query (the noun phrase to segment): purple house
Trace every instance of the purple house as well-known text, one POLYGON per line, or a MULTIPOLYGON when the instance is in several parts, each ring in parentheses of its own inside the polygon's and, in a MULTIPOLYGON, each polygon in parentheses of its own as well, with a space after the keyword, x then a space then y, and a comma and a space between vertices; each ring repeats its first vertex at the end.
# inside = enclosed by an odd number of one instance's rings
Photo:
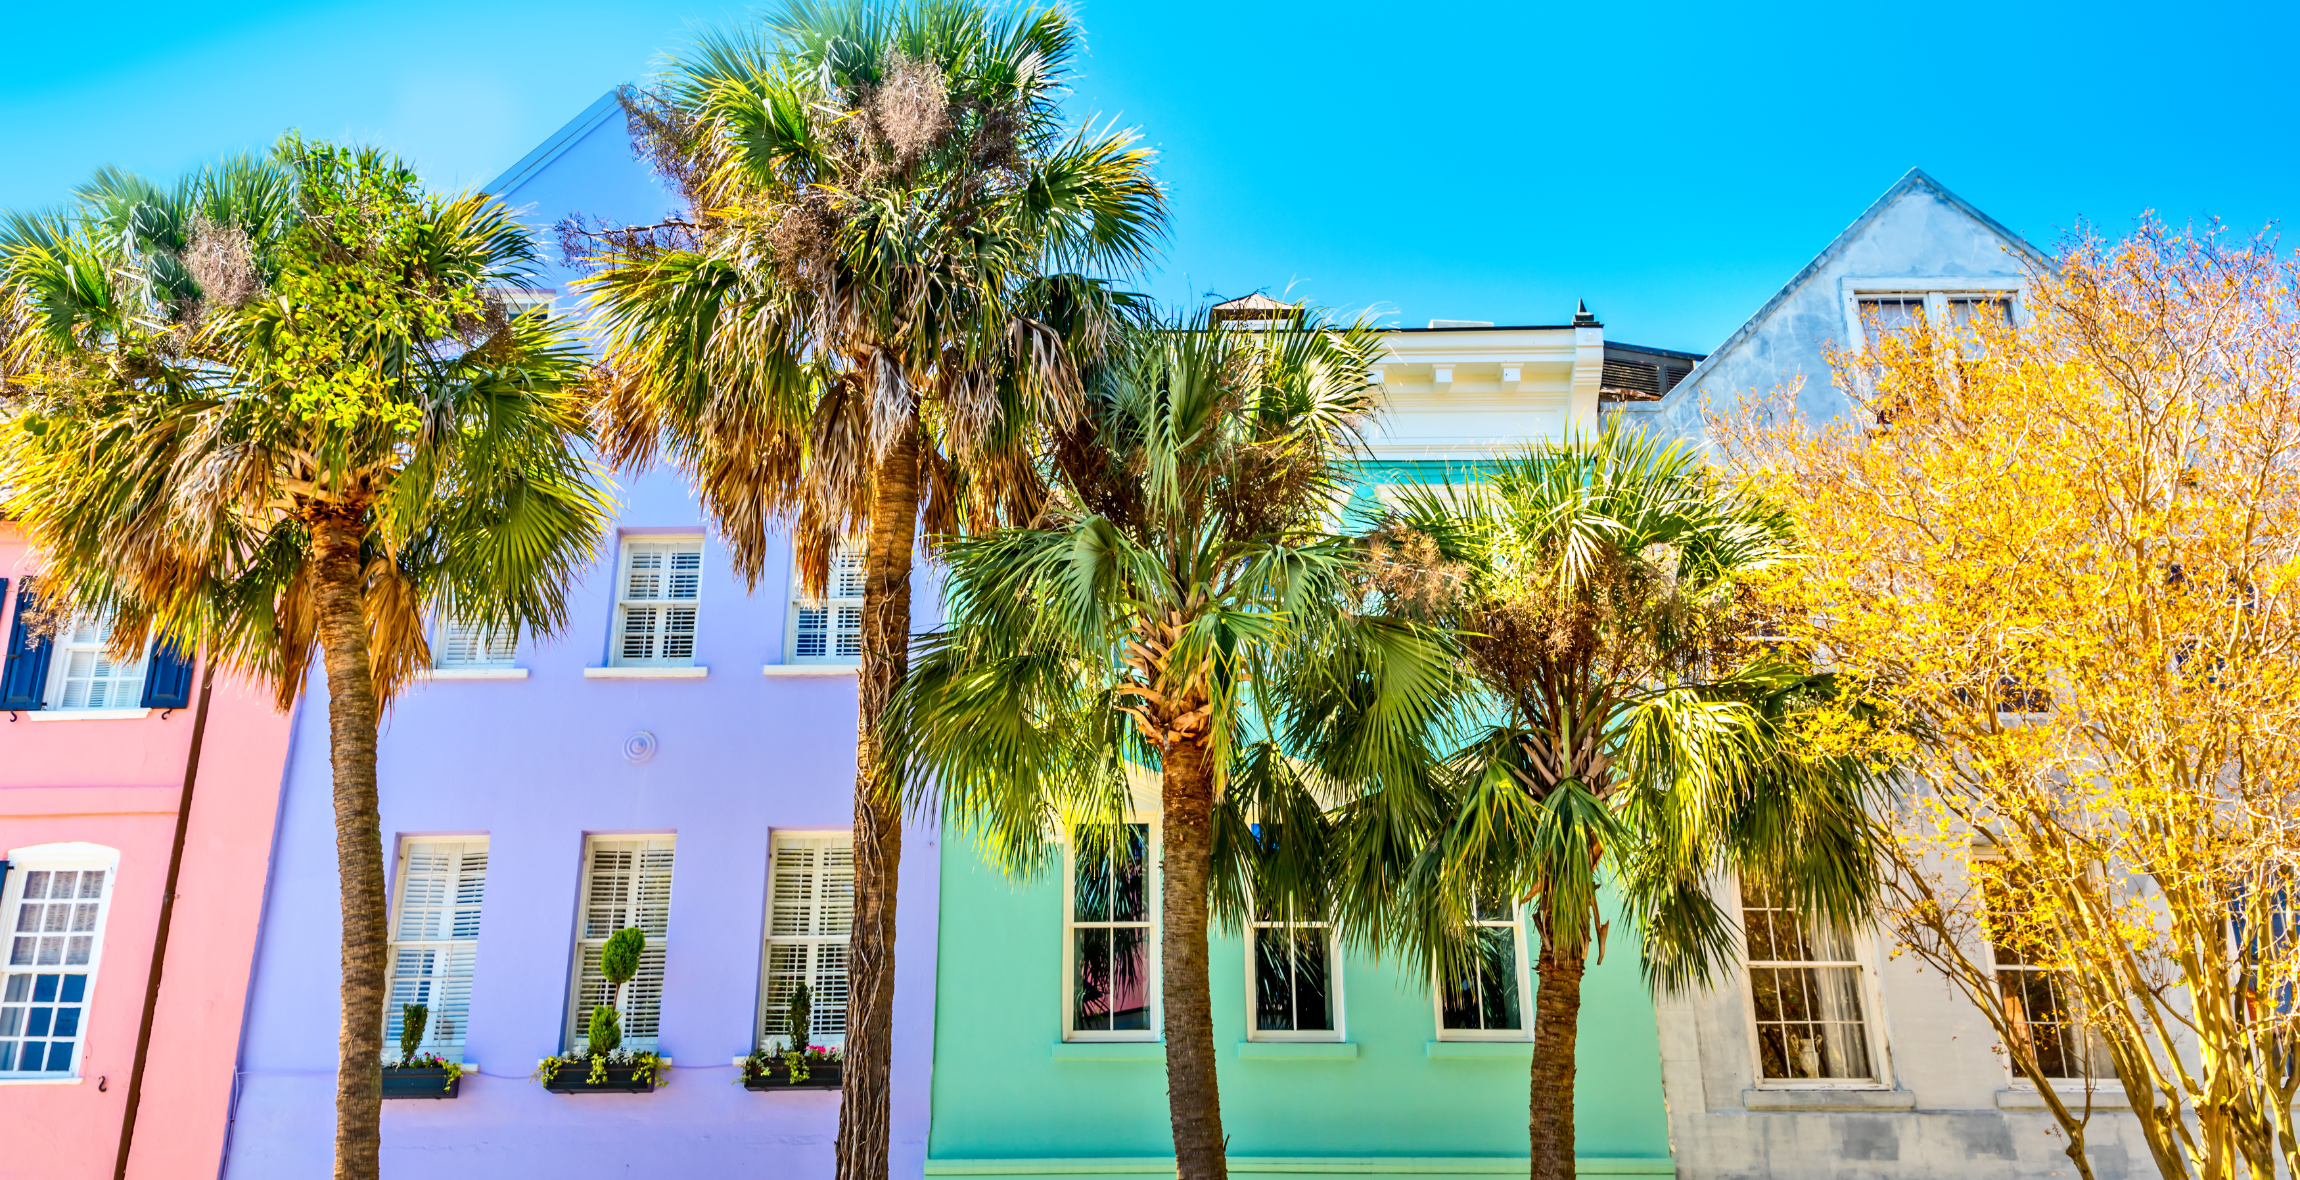
MULTIPOLYGON (((734 575, 680 475, 619 475, 620 519, 575 594, 566 632, 541 642, 445 629, 432 637, 437 666, 389 714, 380 745, 381 796, 391 901, 391 1010, 369 1013, 397 1044, 401 1004, 425 1003, 431 1016, 422 1045, 469 1070, 452 1098, 385 1103, 382 1164, 387 1175, 631 1175, 832 1174, 839 1097, 835 1091, 752 1092, 739 1085, 735 1060, 781 1035, 786 997, 802 981, 813 993, 812 1040, 835 1045, 843 1034, 857 644, 859 578, 835 570, 828 600, 796 600, 787 553, 752 590, 734 575), (630 924, 647 932, 647 952, 621 1000, 625 1043, 672 1059, 661 1087, 645 1094, 564 1094, 529 1079, 539 1060, 579 1043, 600 993, 599 954, 607 933, 630 924)), ((296 713, 231 1112, 224 1174, 230 1180, 325 1175, 332 1145, 339 914, 324 686, 315 686, 296 713)), ((608 94, 489 186, 540 231, 574 213, 624 223, 650 222, 677 205, 633 156, 620 108, 608 94)), ((913 831, 901 866, 892 1161, 896 1175, 920 1176, 926 1152, 940 843, 933 831, 913 831)), ((532 293, 567 310, 576 303, 562 284, 532 293)), ((930 621, 932 587, 920 587, 920 620, 930 621)))

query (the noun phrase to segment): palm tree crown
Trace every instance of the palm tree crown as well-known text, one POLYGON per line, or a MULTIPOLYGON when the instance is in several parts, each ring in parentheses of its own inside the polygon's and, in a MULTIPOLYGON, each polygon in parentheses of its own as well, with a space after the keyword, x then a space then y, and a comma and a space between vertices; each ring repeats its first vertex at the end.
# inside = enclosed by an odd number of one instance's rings
POLYGON ((1362 920, 1427 957, 1447 980, 1480 970, 1470 922, 1477 912, 1522 899, 1540 943, 1531 1129, 1535 1177, 1571 1177, 1573 1032, 1589 945, 1606 937, 1598 890, 1611 879, 1638 925, 1649 979, 1666 988, 1702 982, 1731 955, 1731 928, 1706 891, 1716 873, 1736 870, 1769 879, 1804 908, 1830 918, 1858 917, 1875 890, 1863 811, 1872 778, 1853 760, 1802 757, 1794 740, 1793 713, 1829 689, 1827 680, 1753 638, 1755 587, 1794 561, 1793 536, 1772 506, 1719 484, 1688 450, 1610 428, 1482 465, 1470 486, 1408 488, 1371 543, 1377 583, 1390 603, 1451 625, 1478 690, 1470 732, 1426 797, 1406 793, 1355 815, 1343 858, 1363 886, 1346 901, 1362 920))

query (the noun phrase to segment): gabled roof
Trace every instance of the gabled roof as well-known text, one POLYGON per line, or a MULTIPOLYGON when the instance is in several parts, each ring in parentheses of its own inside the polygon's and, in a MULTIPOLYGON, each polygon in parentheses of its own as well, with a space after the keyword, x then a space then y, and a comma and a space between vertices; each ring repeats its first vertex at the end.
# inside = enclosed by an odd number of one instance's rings
POLYGON ((619 107, 618 90, 611 89, 543 142, 483 187, 481 191, 492 196, 503 197, 531 178, 604 121, 619 107))
POLYGON ((2050 258, 2009 228, 1950 190, 1919 168, 1912 168, 1840 233, 1827 247, 1793 277, 1676 386, 1675 390, 1692 391, 1711 370, 1780 306, 1852 244, 1895 200, 1921 187, 1989 229, 2035 266, 2051 266, 2050 258))

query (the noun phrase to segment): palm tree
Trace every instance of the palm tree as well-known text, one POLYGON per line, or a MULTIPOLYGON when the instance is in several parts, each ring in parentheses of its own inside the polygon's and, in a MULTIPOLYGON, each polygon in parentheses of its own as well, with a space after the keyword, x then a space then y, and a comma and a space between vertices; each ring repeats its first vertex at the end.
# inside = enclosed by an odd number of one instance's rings
POLYGON ((1338 795, 1436 761, 1423 742, 1452 693, 1444 646, 1413 628, 1364 613, 1359 548, 1328 530, 1350 479, 1356 424, 1375 402, 1365 374, 1382 346, 1372 330, 1304 325, 1256 331, 1201 322, 1137 334, 1090 390, 1088 411, 1052 452, 1059 484, 1034 525, 950 543, 949 625, 919 641, 914 672, 887 712, 888 756, 922 807, 946 811, 1010 871, 1029 874, 1048 861, 1050 831, 1078 840, 1081 863, 1095 860, 1126 811, 1125 767, 1156 768, 1162 797, 1159 974, 1175 1153, 1184 1180, 1218 1180, 1226 1174, 1207 969, 1210 901, 1219 916, 1328 912, 1328 803, 1338 795))
POLYGON ((1614 429, 1534 447, 1484 468, 1467 488, 1408 488, 1370 544, 1385 599, 1451 626, 1478 687, 1480 725, 1450 759, 1451 774, 1401 782, 1412 789, 1353 813, 1337 840, 1352 890, 1342 904, 1392 942, 1417 949, 1445 981, 1467 980, 1483 967, 1471 919, 1519 902, 1538 941, 1529 1135, 1534 1180, 1572 1180, 1575 1044, 1582 981, 1591 948, 1607 936, 1598 892, 1610 880, 1638 926, 1648 980, 1667 990, 1702 984, 1733 957, 1732 927, 1704 886, 1729 869, 1760 880, 1823 920, 1858 920, 1877 887, 1864 810, 1874 780, 1856 759, 1802 756, 1794 732, 1796 711, 1830 690, 1829 681, 1753 636, 1761 581, 1786 571, 1794 556, 1786 519, 1770 505, 1719 485, 1688 451, 1614 429))
POLYGON ((952 535, 1037 513, 1046 491, 1031 451, 1039 431, 1070 424, 1080 403, 1079 371, 1139 304, 1096 279, 1137 269, 1162 230, 1165 200, 1132 136, 1106 127, 1064 130, 1056 104, 1081 34, 1063 9, 1030 10, 968 0, 831 3, 791 0, 762 30, 705 38, 654 93, 625 95, 643 146, 688 202, 687 213, 657 225, 578 234, 599 269, 588 282, 609 337, 597 402, 607 454, 634 469, 662 455, 692 478, 738 569, 754 586, 783 524, 795 538, 801 589, 820 593, 834 549, 848 536, 865 538, 855 815, 855 898, 838 1171, 841 1180, 877 1180, 885 1174, 900 804, 882 791, 877 718, 907 671, 914 536, 952 535))
POLYGON ((42 596, 114 617, 113 645, 132 650, 156 632, 270 684, 283 711, 303 692, 315 645, 326 669, 343 925, 335 1175, 377 1175, 386 948, 384 875, 375 774, 379 714, 429 659, 423 621, 432 614, 514 634, 553 629, 564 620, 565 586, 595 550, 611 510, 582 448, 582 415, 571 390, 584 369, 569 325, 535 312, 508 319, 489 292, 522 283, 533 262, 527 236, 502 206, 477 195, 448 199, 423 194, 412 171, 385 155, 288 138, 268 162, 233 161, 165 193, 119 176, 100 177, 75 212, 13 221, 3 246, 7 415, 0 436, 14 511, 46 556, 42 596))

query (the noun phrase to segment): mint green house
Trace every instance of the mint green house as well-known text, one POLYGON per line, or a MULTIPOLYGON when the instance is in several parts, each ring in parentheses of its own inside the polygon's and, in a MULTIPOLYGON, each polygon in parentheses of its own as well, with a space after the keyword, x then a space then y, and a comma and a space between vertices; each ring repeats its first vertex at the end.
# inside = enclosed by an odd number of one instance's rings
MULTIPOLYGON (((955 834, 941 858, 931 1117, 926 1176, 1173 1175, 1158 1001, 1157 793, 1136 790, 1135 848, 1099 865, 1073 863, 1028 883, 1005 877, 955 834)), ((1525 933, 1511 912, 1490 915, 1491 956, 1478 986, 1440 1000, 1429 981, 1401 963, 1342 952, 1323 937, 1283 940, 1258 931, 1254 957, 1242 932, 1217 933, 1212 948, 1213 999, 1224 1123, 1233 1173, 1368 1177, 1507 1175, 1526 1171, 1532 986, 1525 933)), ((1382 372, 1387 410, 1368 437, 1375 454, 1364 495, 1476 462, 1525 439, 1594 426, 1603 401, 1648 395, 1632 366, 1651 363, 1653 377, 1669 382, 1699 358, 1605 345, 1602 327, 1584 314, 1572 325, 1526 327, 1450 324, 1393 332, 1382 372)), ((1583 1175, 1673 1175, 1653 1003, 1638 971, 1633 940, 1617 925, 1611 953, 1588 973, 1580 1046, 1577 1141, 1583 1175)))

